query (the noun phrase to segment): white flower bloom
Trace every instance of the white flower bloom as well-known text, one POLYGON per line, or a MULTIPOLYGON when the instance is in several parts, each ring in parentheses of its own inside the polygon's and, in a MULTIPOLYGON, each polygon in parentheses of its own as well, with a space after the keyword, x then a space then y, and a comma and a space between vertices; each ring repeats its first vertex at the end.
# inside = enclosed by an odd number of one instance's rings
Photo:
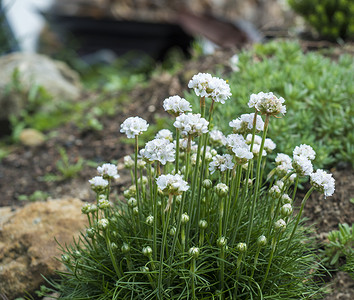
POLYGON ((212 98, 215 102, 219 102, 224 104, 227 99, 231 96, 230 88, 226 81, 217 77, 213 77, 209 74, 205 73, 200 73, 193 76, 191 80, 189 81, 188 86, 189 88, 193 88, 197 96, 203 97, 207 97, 212 98))
POLYGON ((280 186, 274 185, 269 189, 269 193, 271 197, 276 198, 280 197, 281 193, 281 191, 279 187, 280 186))
POLYGON ((267 153, 271 153, 276 147, 276 144, 269 138, 267 138, 265 139, 264 148, 267 153))
POLYGON ((286 222, 282 219, 280 219, 274 223, 274 227, 276 230, 283 231, 286 229, 286 222))
POLYGON ((228 154, 223 154, 225 155, 217 155, 212 158, 212 160, 209 165, 209 169, 212 175, 216 170, 219 170, 221 172, 223 172, 227 170, 228 169, 233 169, 234 165, 234 164, 232 161, 232 156, 228 154))
POLYGON ((239 66, 239 56, 236 54, 235 54, 230 58, 229 63, 229 64, 231 68, 234 72, 238 72, 240 70, 238 64, 239 66))
POLYGON ((166 175, 161 175, 156 179, 156 183, 159 189, 163 191, 164 193, 172 195, 179 195, 188 190, 189 188, 188 184, 187 182, 183 180, 182 176, 178 174, 174 175, 168 174, 166 175))
POLYGON ((311 146, 304 144, 299 145, 301 146, 296 146, 293 152, 293 155, 296 156, 302 156, 310 160, 311 160, 315 159, 316 153, 311 146))
POLYGON ((145 120, 139 117, 129 117, 121 124, 121 128, 120 132, 126 134, 128 138, 135 138, 135 136, 139 135, 146 131, 149 125, 145 120))
POLYGON ((202 118, 200 114, 195 114, 189 113, 187 114, 182 114, 176 118, 176 120, 173 125, 180 130, 182 135, 185 136, 197 136, 202 134, 208 132, 208 127, 209 123, 206 119, 202 118))
MULTIPOLYGON (((181 139, 179 141, 179 145, 180 149, 185 150, 187 149, 188 143, 188 139, 186 138, 181 139)), ((194 147, 195 143, 194 141, 191 141, 191 148, 194 147)), ((174 140, 173 142, 176 147, 176 141, 174 140)))
MULTIPOLYGON (((259 144, 254 143, 256 144, 253 145, 252 152, 255 156, 259 156, 260 149, 261 145, 259 144)), ((266 156, 267 154, 267 153, 264 149, 262 152, 262 156, 266 156)))
POLYGON ((103 229, 107 228, 108 224, 109 226, 109 221, 106 219, 100 219, 98 222, 98 227, 101 229, 103 229))
POLYGON ((134 165, 134 161, 131 157, 130 155, 126 155, 125 157, 124 155, 124 166, 127 168, 132 168, 134 165))
POLYGON ((106 179, 116 179, 120 178, 120 175, 118 173, 117 166, 113 164, 107 163, 101 166, 97 167, 97 171, 99 175, 106 179))
POLYGON ((158 139, 163 138, 169 140, 171 143, 173 140, 173 134, 170 130, 166 129, 164 129, 160 130, 156 135, 155 138, 158 139))
POLYGON ((209 134, 210 141, 214 144, 218 145, 219 146, 224 146, 226 143, 226 138, 223 133, 219 130, 213 129, 215 130, 211 130, 209 134))
POLYGON ((271 92, 267 93, 260 92, 260 93, 251 95, 250 98, 248 105, 250 108, 253 107, 262 114, 275 115, 280 114, 278 113, 285 114, 286 112, 286 106, 282 104, 286 101, 282 98, 283 97, 278 98, 271 92))
POLYGON ((318 170, 310 175, 310 181, 314 188, 322 193, 324 193, 325 197, 332 196, 335 190, 335 181, 331 174, 329 174, 323 170, 319 169, 318 170))
POLYGON ((160 163, 164 165, 168 162, 173 162, 175 159, 175 145, 168 140, 164 138, 159 138, 161 139, 155 139, 146 143, 145 148, 140 151, 140 153, 144 159, 148 160, 149 161, 157 161, 162 162, 160 163))
POLYGON ((243 136, 239 134, 229 134, 226 138, 226 143, 227 147, 231 148, 243 147, 247 147, 246 141, 245 140, 243 136))
MULTIPOLYGON (((254 138, 254 144, 261 145, 262 139, 263 138, 257 135, 255 135, 254 138)), ((252 140, 252 134, 248 134, 246 138, 246 142, 249 146, 251 144, 252 140)))
POLYGON ((292 159, 287 155, 282 153, 278 153, 275 159, 275 162, 277 166, 276 168, 276 172, 280 175, 283 176, 289 172, 291 169, 292 171, 292 159))
POLYGON ((191 105, 186 99, 182 98, 179 96, 175 95, 165 99, 163 103, 163 109, 173 115, 177 116, 183 113, 185 113, 189 111, 192 111, 191 105))
MULTIPOLYGON (((229 126, 232 127, 235 133, 244 134, 252 132, 253 127, 254 113, 250 113, 252 114, 243 114, 238 118, 229 122, 229 126)), ((264 123, 261 116, 257 115, 256 122, 256 132, 263 131, 264 127, 264 123)))
POLYGON ((252 159, 254 155, 253 154, 249 149, 248 147, 235 147, 231 149, 235 155, 236 162, 241 165, 246 163, 251 159, 252 159))
POLYGON ((306 176, 310 175, 313 171, 313 167, 311 161, 305 157, 303 156, 294 156, 292 165, 294 169, 299 176, 306 176))
POLYGON ((106 188, 108 186, 109 182, 107 180, 100 176, 96 176, 89 180, 89 182, 93 189, 98 189, 96 188, 102 189, 106 188))

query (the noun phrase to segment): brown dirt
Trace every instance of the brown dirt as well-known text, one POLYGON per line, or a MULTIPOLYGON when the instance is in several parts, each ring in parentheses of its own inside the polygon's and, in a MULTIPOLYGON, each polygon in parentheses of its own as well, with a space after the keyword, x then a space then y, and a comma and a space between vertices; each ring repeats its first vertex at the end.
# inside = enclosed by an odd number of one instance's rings
MULTIPOLYGON (((58 129, 57 136, 49 140, 41 146, 36 148, 31 148, 19 146, 8 156, 0 162, 0 206, 20 206, 25 203, 17 198, 21 195, 30 195, 37 190, 45 191, 53 198, 68 196, 78 197, 83 200, 90 200, 90 191, 87 181, 96 173, 92 167, 85 166, 78 176, 73 179, 59 182, 45 182, 40 178, 49 173, 55 172, 55 164, 60 158, 56 147, 61 146, 65 148, 72 162, 76 162, 79 157, 99 163, 107 162, 113 160, 120 160, 125 155, 132 152, 132 146, 119 142, 123 136, 119 132, 119 125, 129 116, 139 115, 152 124, 157 116, 168 116, 161 108, 161 101, 172 94, 182 94, 187 82, 192 75, 198 72, 214 72, 216 67, 225 63, 234 51, 227 51, 195 61, 188 62, 181 72, 174 76, 164 74, 152 79, 147 88, 138 88, 129 95, 132 101, 126 108, 113 117, 105 118, 100 120, 105 129, 98 132, 90 131, 82 132, 72 124, 68 124, 58 129)), ((338 223, 353 223, 353 217, 354 205, 349 200, 354 197, 354 174, 352 168, 342 170, 331 170, 336 180, 336 192, 333 197, 325 199, 321 195, 315 194, 308 200, 305 214, 311 224, 315 223, 317 237, 324 239, 329 231, 337 229, 338 223)), ((333 293, 324 299, 354 300, 354 281, 341 272, 332 274, 330 281, 333 285, 333 293)), ((228 68, 223 67, 224 75, 229 72, 228 68)), ((123 184, 119 184, 116 189, 121 189, 123 184)))

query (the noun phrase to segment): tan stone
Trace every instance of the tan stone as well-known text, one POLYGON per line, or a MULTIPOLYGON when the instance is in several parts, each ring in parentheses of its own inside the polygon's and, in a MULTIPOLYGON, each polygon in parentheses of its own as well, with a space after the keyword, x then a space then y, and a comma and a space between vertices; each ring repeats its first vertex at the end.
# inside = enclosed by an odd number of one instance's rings
POLYGON ((45 140, 45 136, 39 131, 34 129, 28 128, 22 130, 19 136, 19 139, 22 144, 26 146, 33 147, 39 146, 43 144, 45 140))
POLYGON ((87 219, 81 213, 82 201, 78 199, 71 198, 60 200, 50 200, 46 202, 38 202, 30 204, 13 212, 7 208, 0 209, 0 295, 4 295, 11 300, 27 291, 32 291, 38 288, 43 282, 41 274, 47 277, 54 275, 54 271, 64 267, 54 258, 60 256, 61 252, 55 240, 55 237, 61 245, 72 243, 73 236, 78 236, 80 230, 85 227, 87 219))

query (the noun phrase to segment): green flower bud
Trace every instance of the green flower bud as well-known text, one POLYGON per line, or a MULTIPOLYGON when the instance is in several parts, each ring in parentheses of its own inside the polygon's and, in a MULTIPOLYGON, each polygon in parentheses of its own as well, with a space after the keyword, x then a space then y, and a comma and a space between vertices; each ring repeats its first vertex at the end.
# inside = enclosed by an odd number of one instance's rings
POLYGON ((72 252, 74 253, 72 253, 75 259, 76 258, 77 259, 81 257, 81 255, 80 251, 76 250, 74 251, 72 252))
POLYGON ((143 255, 149 257, 152 255, 152 248, 149 246, 145 247, 142 249, 142 251, 143 255))
POLYGON ((220 247, 225 247, 227 243, 227 239, 225 237, 221 236, 222 237, 219 237, 217 241, 217 245, 220 247))
POLYGON ((236 248, 239 252, 243 253, 247 251, 247 245, 248 244, 244 243, 241 242, 237 244, 236 248))
POLYGON ((131 207, 132 208, 137 206, 137 200, 134 198, 130 198, 127 202, 129 207, 131 207))
POLYGON ((275 230, 283 232, 281 231, 284 231, 286 228, 286 222, 282 219, 280 219, 274 223, 274 226, 275 230))
POLYGON ((148 273, 150 271, 148 267, 144 266, 142 268, 141 266, 141 271, 144 273, 148 273))
POLYGON ((149 215, 146 219, 146 224, 151 226, 152 224, 153 226, 154 221, 154 217, 151 215, 149 215))
POLYGON ((98 221, 98 225, 97 223, 99 229, 103 230, 107 228, 109 224, 109 221, 106 219, 102 219, 98 221))
POLYGON ((227 185, 223 183, 220 183, 215 186, 215 190, 218 196, 221 197, 226 197, 228 194, 229 189, 227 185))
POLYGON ((95 234, 95 232, 93 228, 87 228, 86 230, 86 234, 89 238, 93 238, 95 234))
POLYGON ((195 247, 191 247, 189 250, 189 254, 194 258, 197 258, 199 256, 200 252, 199 248, 195 247))
POLYGON ((205 220, 200 220, 199 223, 199 227, 202 229, 206 229, 208 225, 207 221, 205 220))
POLYGON ((205 189, 209 189, 212 188, 212 181, 209 179, 205 179, 202 184, 202 185, 205 189))
POLYGON ((173 228, 172 226, 169 232, 170 235, 173 236, 176 234, 176 227, 173 226, 173 228))
POLYGON ((137 206, 133 208, 133 214, 137 216, 139 214, 138 207, 137 206))
POLYGON ((118 247, 113 241, 110 245, 112 249, 117 249, 118 247))
POLYGON ((63 254, 62 253, 61 258, 64 263, 70 263, 71 259, 69 255, 65 254, 63 254))
POLYGON ((184 224, 188 223, 190 218, 189 217, 187 213, 183 213, 181 217, 181 223, 184 224))
POLYGON ((122 248, 121 246, 121 250, 123 253, 127 253, 130 252, 130 247, 127 243, 123 243, 122 248))
POLYGON ((266 245, 267 243, 267 238, 263 235, 261 235, 257 240, 257 242, 258 246, 262 247, 266 245))
POLYGON ((283 217, 286 217, 291 215, 293 211, 293 209, 291 205, 292 204, 286 203, 288 204, 285 204, 281 207, 280 212, 283 217))

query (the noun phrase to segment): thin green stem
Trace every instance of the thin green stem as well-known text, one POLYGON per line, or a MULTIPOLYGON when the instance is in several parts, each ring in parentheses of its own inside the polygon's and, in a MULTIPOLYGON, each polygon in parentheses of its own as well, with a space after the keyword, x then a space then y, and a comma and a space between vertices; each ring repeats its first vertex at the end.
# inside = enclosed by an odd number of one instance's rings
POLYGON ((135 163, 134 174, 136 190, 137 203, 138 209, 139 219, 138 224, 138 228, 140 228, 140 224, 142 213, 141 209, 140 197, 138 179, 138 167, 137 163, 138 159, 138 150, 139 152, 138 143, 138 135, 136 135, 135 138, 135 163))
POLYGON ((177 175, 179 168, 179 158, 180 142, 180 132, 178 128, 176 128, 176 148, 175 165, 175 172, 177 175))
POLYGON ((120 278, 122 277, 122 273, 120 271, 118 267, 112 250, 108 233, 108 230, 105 230, 104 236, 106 241, 107 248, 109 252, 110 257, 115 271, 118 278, 120 278))

